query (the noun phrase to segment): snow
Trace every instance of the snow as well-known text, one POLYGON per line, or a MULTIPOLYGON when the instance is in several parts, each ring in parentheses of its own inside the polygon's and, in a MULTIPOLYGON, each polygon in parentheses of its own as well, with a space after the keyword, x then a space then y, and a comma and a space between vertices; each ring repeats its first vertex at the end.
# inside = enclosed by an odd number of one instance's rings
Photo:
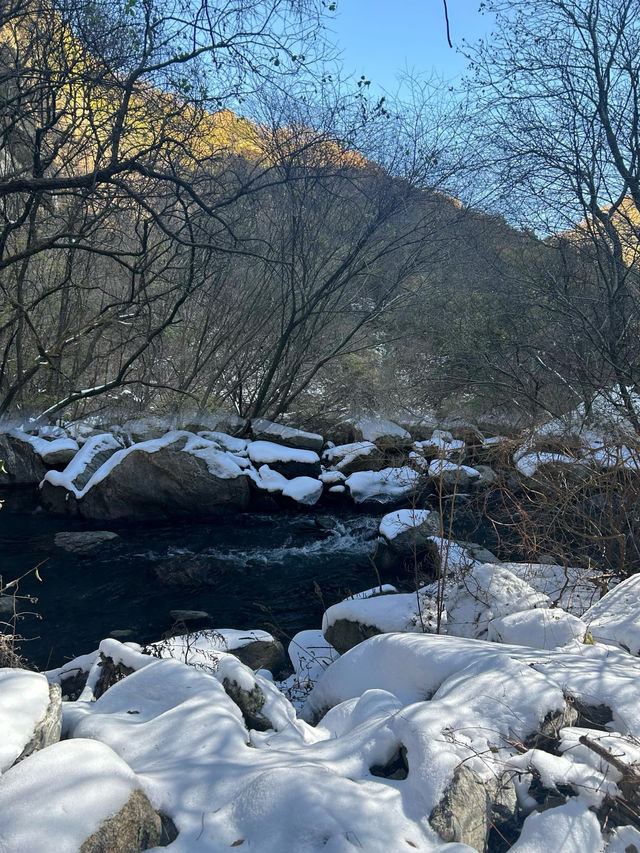
POLYGON ((235 455, 244 456, 250 441, 231 436, 221 432, 204 430, 196 433, 201 437, 211 441, 219 445, 222 449, 235 455))
POLYGON ((358 459, 362 459, 366 460, 367 457, 376 455, 380 452, 375 444, 369 441, 363 441, 337 446, 326 450, 323 455, 323 461, 325 465, 336 468, 339 471, 350 466, 358 459))
POLYGON ((583 643, 587 630, 587 625, 580 619, 560 609, 538 609, 522 611, 493 619, 488 625, 488 639, 492 641, 529 646, 542 649, 547 649, 564 646, 575 640, 583 643))
POLYGON ((28 434, 20 429, 13 429, 8 431, 9 435, 30 445, 36 454, 38 454, 45 464, 58 464, 66 462, 78 451, 79 446, 75 440, 67 437, 50 440, 28 434))
POLYGON ((433 518, 433 514, 430 510, 407 509, 403 509, 385 515, 380 522, 379 531, 380 535, 389 541, 391 541, 403 533, 411 531, 421 527, 428 519, 433 518))
POLYGON ((635 655, 640 654, 640 575, 633 575, 616 586, 585 612, 582 617, 594 639, 598 642, 615 644, 635 655))
POLYGON ((247 450, 249 458, 253 464, 257 466, 273 464, 279 462, 294 462, 312 465, 319 464, 320 460, 318 454, 312 451, 289 447, 266 441, 255 441, 248 444, 247 450))
POLYGON ((550 602, 546 595, 535 590, 528 584, 500 564, 485 563, 474 565, 451 578, 445 589, 444 603, 447 611, 447 632, 462 637, 486 637, 489 626, 492 620, 517 612, 549 607, 550 602))
POLYGON ((561 464, 574 465, 581 464, 574 459, 564 454, 549 452, 536 452, 522 456, 516 460, 516 468, 524 477, 533 477, 537 472, 539 468, 545 465, 556 465, 561 464))
POLYGON ((356 430, 360 432, 364 441, 378 442, 383 441, 392 441, 398 444, 404 444, 411 443, 411 434, 394 422, 377 417, 362 417, 355 422, 354 426, 356 430))
POLYGON ((593 568, 585 568, 542 563, 526 563, 504 562, 502 566, 529 584, 533 588, 549 597, 553 604, 577 616, 581 616, 600 597, 600 588, 596 582, 600 572, 593 568))
MULTIPOLYGON (((82 457, 76 466, 76 459, 72 460, 70 473, 66 469, 59 478, 48 479, 55 485, 63 485, 75 494, 76 498, 80 499, 94 486, 103 480, 131 453, 141 452, 154 453, 182 441, 182 446, 175 449, 179 452, 185 452, 204 460, 210 473, 219 479, 233 479, 244 474, 242 469, 231 454, 219 450, 217 444, 185 431, 171 431, 159 438, 138 443, 116 451, 96 470, 82 489, 78 490, 73 485, 73 480, 81 472, 80 464, 84 466, 86 457, 82 457)), ((79 453, 84 453, 90 438, 79 453)))
POLYGON ((78 497, 81 490, 76 487, 76 481, 85 471, 87 467, 98 454, 114 452, 122 449, 122 443, 109 433, 105 433, 89 437, 80 449, 62 472, 50 471, 45 474, 44 480, 55 486, 61 486, 78 497))
POLYGON ((273 470, 266 465, 262 465, 257 472, 253 471, 248 472, 254 483, 261 489, 269 493, 279 493, 303 505, 314 505, 319 499, 323 490, 323 485, 321 481, 312 477, 302 476, 288 479, 278 472, 273 470))
POLYGON ((441 459, 434 459, 429 466, 428 473, 430 477, 439 477, 445 473, 463 473, 472 479, 476 479, 480 477, 480 472, 472 467, 441 459))
POLYGON ((543 849, 555 853, 602 853, 605 848, 597 818, 582 799, 570 798, 565 805, 530 815, 525 821, 521 836, 510 849, 515 853, 540 853, 543 849))
POLYGON ((33 735, 35 727, 44 717, 49 703, 49 691, 47 679, 42 675, 24 670, 1 668, 0 673, 0 731, 3 735, 0 739, 0 774, 8 769, 21 754, 33 735))
POLYGON ((349 598, 328 608, 323 617, 322 629, 325 636, 328 629, 340 620, 356 622, 360 625, 373 627, 382 633, 395 631, 416 632, 435 630, 436 616, 435 603, 432 594, 423 592, 418 596, 413 593, 403 594, 399 593, 380 595, 364 598, 349 598))
POLYGON ((397 468, 386 468, 380 471, 364 471, 351 474, 347 479, 345 484, 355 502, 360 503, 367 501, 374 501, 380 503, 392 502, 409 496, 418 490, 423 479, 419 473, 406 466, 397 468))
POLYGON ((0 850, 18 853, 77 853, 84 841, 96 832, 102 822, 120 811, 140 783, 135 774, 109 747, 96 741, 76 739, 57 743, 33 755, 9 770, 2 777, 0 787, 0 850))

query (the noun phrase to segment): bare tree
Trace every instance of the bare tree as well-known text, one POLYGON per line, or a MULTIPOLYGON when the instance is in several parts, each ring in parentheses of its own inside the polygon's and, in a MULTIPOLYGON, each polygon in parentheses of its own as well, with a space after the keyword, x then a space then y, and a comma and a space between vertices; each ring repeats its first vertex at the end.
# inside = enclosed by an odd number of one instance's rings
MULTIPOLYGON (((485 177, 500 191, 500 207, 514 220, 535 230, 542 242, 538 271, 522 276, 523 313, 538 322, 537 331, 520 341, 528 350, 525 368, 563 391, 567 407, 581 400, 588 406, 595 393, 606 393, 636 430, 640 430, 634 390, 639 377, 640 351, 638 344, 638 244, 640 217, 640 6, 633 0, 542 0, 534 4, 520 0, 490 0, 486 7, 495 14, 497 25, 493 39, 470 53, 475 73, 473 88, 479 99, 485 177)), ((507 382, 523 377, 514 356, 504 375, 507 382)))

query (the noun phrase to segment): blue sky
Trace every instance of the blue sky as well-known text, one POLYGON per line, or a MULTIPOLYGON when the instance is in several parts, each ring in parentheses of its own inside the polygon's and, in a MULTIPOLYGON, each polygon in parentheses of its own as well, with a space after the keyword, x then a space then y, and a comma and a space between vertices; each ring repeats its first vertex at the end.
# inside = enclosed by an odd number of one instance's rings
POLYGON ((454 49, 463 45, 463 39, 473 42, 489 33, 491 28, 491 18, 477 11, 481 0, 448 0, 449 17, 453 50, 447 45, 443 0, 338 0, 336 13, 328 23, 329 35, 341 50, 345 71, 355 73, 358 77, 362 74, 385 90, 392 93, 398 88, 398 76, 404 71, 427 77, 433 74, 446 81, 458 79, 465 72, 466 60, 454 49))

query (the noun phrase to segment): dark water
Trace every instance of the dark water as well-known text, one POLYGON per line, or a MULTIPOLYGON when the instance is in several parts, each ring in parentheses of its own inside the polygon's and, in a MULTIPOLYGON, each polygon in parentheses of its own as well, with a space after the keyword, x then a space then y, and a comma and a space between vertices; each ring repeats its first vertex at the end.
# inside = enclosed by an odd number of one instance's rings
POLYGON ((39 565, 40 583, 32 572, 20 584, 20 594, 38 596, 37 604, 21 601, 21 609, 34 611, 39 617, 25 615, 17 628, 28 640, 21 649, 39 668, 50 668, 96 648, 98 642, 113 631, 131 630, 130 639, 142 643, 158 639, 171 625, 170 609, 204 610, 211 614, 211 627, 247 629, 259 628, 282 633, 283 640, 304 628, 320 628, 323 609, 349 593, 376 585, 376 577, 368 557, 381 515, 309 513, 237 514, 206 523, 144 523, 88 525, 69 519, 51 517, 35 510, 32 496, 13 491, 0 514, 1 573, 6 581, 39 565), (54 546, 54 535, 61 530, 109 529, 119 534, 121 538, 87 555, 68 554, 54 546), (185 563, 206 571, 207 583, 184 587, 170 587, 160 582, 157 573, 168 565, 185 563))

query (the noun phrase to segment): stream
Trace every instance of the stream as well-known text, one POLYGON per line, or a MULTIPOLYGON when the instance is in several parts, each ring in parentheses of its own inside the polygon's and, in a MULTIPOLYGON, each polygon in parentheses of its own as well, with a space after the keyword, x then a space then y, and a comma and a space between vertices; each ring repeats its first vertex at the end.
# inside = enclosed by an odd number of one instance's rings
POLYGON ((18 632, 26 638, 21 652, 39 668, 52 668, 96 648, 100 640, 116 631, 119 639, 144 643, 157 640, 172 627, 171 609, 205 610, 211 617, 207 627, 269 630, 284 642, 299 630, 320 627, 323 610, 352 592, 375 586, 378 581, 369 559, 381 515, 341 511, 339 515, 324 511, 234 514, 198 523, 178 519, 175 523, 88 523, 64 517, 50 516, 37 509, 32 491, 11 490, 0 514, 0 542, 4 582, 27 573, 19 587, 20 595, 37 597, 37 603, 21 598, 19 610, 28 611, 18 623, 18 632), (121 537, 84 556, 66 552, 53 545, 56 532, 109 529, 121 537), (186 568, 206 577, 206 583, 176 585, 174 569, 186 568))

